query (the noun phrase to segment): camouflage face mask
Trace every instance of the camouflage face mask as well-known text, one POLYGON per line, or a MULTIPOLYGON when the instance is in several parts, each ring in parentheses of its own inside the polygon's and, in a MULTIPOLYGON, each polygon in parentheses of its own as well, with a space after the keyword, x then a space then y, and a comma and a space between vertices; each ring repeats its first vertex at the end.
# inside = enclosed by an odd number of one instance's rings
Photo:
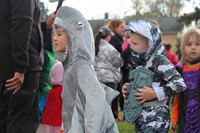
POLYGON ((131 55, 132 59, 131 57, 131 64, 132 68, 137 68, 135 67, 142 65, 143 67, 146 63, 145 58, 145 52, 139 52, 135 50, 130 47, 131 55))
POLYGON ((145 58, 145 53, 147 52, 141 52, 137 51, 134 49, 130 47, 131 53, 133 55, 135 55, 139 58, 145 58))

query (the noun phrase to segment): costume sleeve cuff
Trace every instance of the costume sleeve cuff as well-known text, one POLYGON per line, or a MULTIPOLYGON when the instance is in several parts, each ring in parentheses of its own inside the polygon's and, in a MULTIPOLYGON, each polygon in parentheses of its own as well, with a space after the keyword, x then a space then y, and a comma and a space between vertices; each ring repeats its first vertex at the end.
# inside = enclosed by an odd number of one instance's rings
POLYGON ((163 87, 153 87, 154 90, 156 94, 158 101, 162 101, 166 99, 165 94, 163 87))
POLYGON ((26 67, 19 67, 15 69, 15 72, 24 73, 26 72, 26 67))
POLYGON ((51 89, 52 88, 48 85, 43 88, 42 89, 44 93, 48 93, 51 89))

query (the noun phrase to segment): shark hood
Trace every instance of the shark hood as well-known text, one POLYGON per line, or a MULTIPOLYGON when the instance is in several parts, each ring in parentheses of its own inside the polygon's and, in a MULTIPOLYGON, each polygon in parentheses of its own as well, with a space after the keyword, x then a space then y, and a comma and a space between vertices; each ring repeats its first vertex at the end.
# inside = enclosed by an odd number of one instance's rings
POLYGON ((93 32, 91 27, 87 20, 84 17, 79 11, 71 7, 65 6, 60 8, 59 9, 57 12, 54 24, 59 26, 64 29, 67 34, 68 40, 68 47, 65 49, 67 50, 66 53, 67 53, 66 57, 63 62, 65 68, 66 63, 75 61, 78 58, 83 58, 90 61, 93 65, 94 62, 95 52, 93 32))

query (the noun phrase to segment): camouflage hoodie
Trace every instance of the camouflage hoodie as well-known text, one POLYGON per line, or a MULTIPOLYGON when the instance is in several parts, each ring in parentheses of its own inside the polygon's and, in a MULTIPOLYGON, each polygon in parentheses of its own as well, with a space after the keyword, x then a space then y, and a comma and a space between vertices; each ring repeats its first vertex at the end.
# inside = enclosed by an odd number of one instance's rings
POLYGON ((149 47, 146 53, 142 56, 132 50, 131 55, 132 53, 132 64, 136 67, 140 66, 141 65, 145 66, 151 55, 156 51, 156 55, 151 64, 149 69, 154 72, 154 77, 152 86, 151 86, 154 90, 157 96, 158 101, 163 101, 168 99, 172 94, 181 92, 185 89, 185 85, 183 79, 179 73, 175 70, 173 65, 166 57, 166 55, 164 47, 161 42, 162 40, 161 31, 154 25, 149 22, 142 20, 135 20, 137 21, 132 21, 126 26, 126 30, 130 30, 143 36, 147 38, 148 40, 149 47))
POLYGON ((141 54, 140 52, 134 50, 133 49, 131 53, 132 55, 132 65, 135 67, 139 67, 144 66, 148 63, 147 62, 153 53, 156 52, 156 54, 153 60, 150 64, 150 65, 149 69, 154 73, 152 85, 150 87, 155 91, 157 98, 156 100, 150 101, 145 102, 139 117, 137 118, 135 122, 136 130, 137 133, 144 133, 142 132, 149 133, 158 132, 167 133, 169 128, 170 117, 169 108, 167 104, 169 100, 170 96, 176 93, 182 92, 185 88, 186 87, 182 77, 181 76, 174 68, 173 64, 169 61, 165 55, 165 52, 164 47, 161 42, 161 33, 159 29, 154 25, 146 21, 142 20, 138 20, 136 21, 132 21, 127 25, 126 29, 137 33, 147 38, 149 47, 147 51, 146 52, 141 54))

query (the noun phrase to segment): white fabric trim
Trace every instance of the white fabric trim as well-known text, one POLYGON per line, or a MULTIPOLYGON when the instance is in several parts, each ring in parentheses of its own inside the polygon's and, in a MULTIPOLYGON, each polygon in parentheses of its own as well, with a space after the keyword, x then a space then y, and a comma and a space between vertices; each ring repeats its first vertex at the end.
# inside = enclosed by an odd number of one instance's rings
POLYGON ((153 87, 154 90, 156 94, 158 101, 162 101, 166 99, 165 94, 163 87, 153 87))

